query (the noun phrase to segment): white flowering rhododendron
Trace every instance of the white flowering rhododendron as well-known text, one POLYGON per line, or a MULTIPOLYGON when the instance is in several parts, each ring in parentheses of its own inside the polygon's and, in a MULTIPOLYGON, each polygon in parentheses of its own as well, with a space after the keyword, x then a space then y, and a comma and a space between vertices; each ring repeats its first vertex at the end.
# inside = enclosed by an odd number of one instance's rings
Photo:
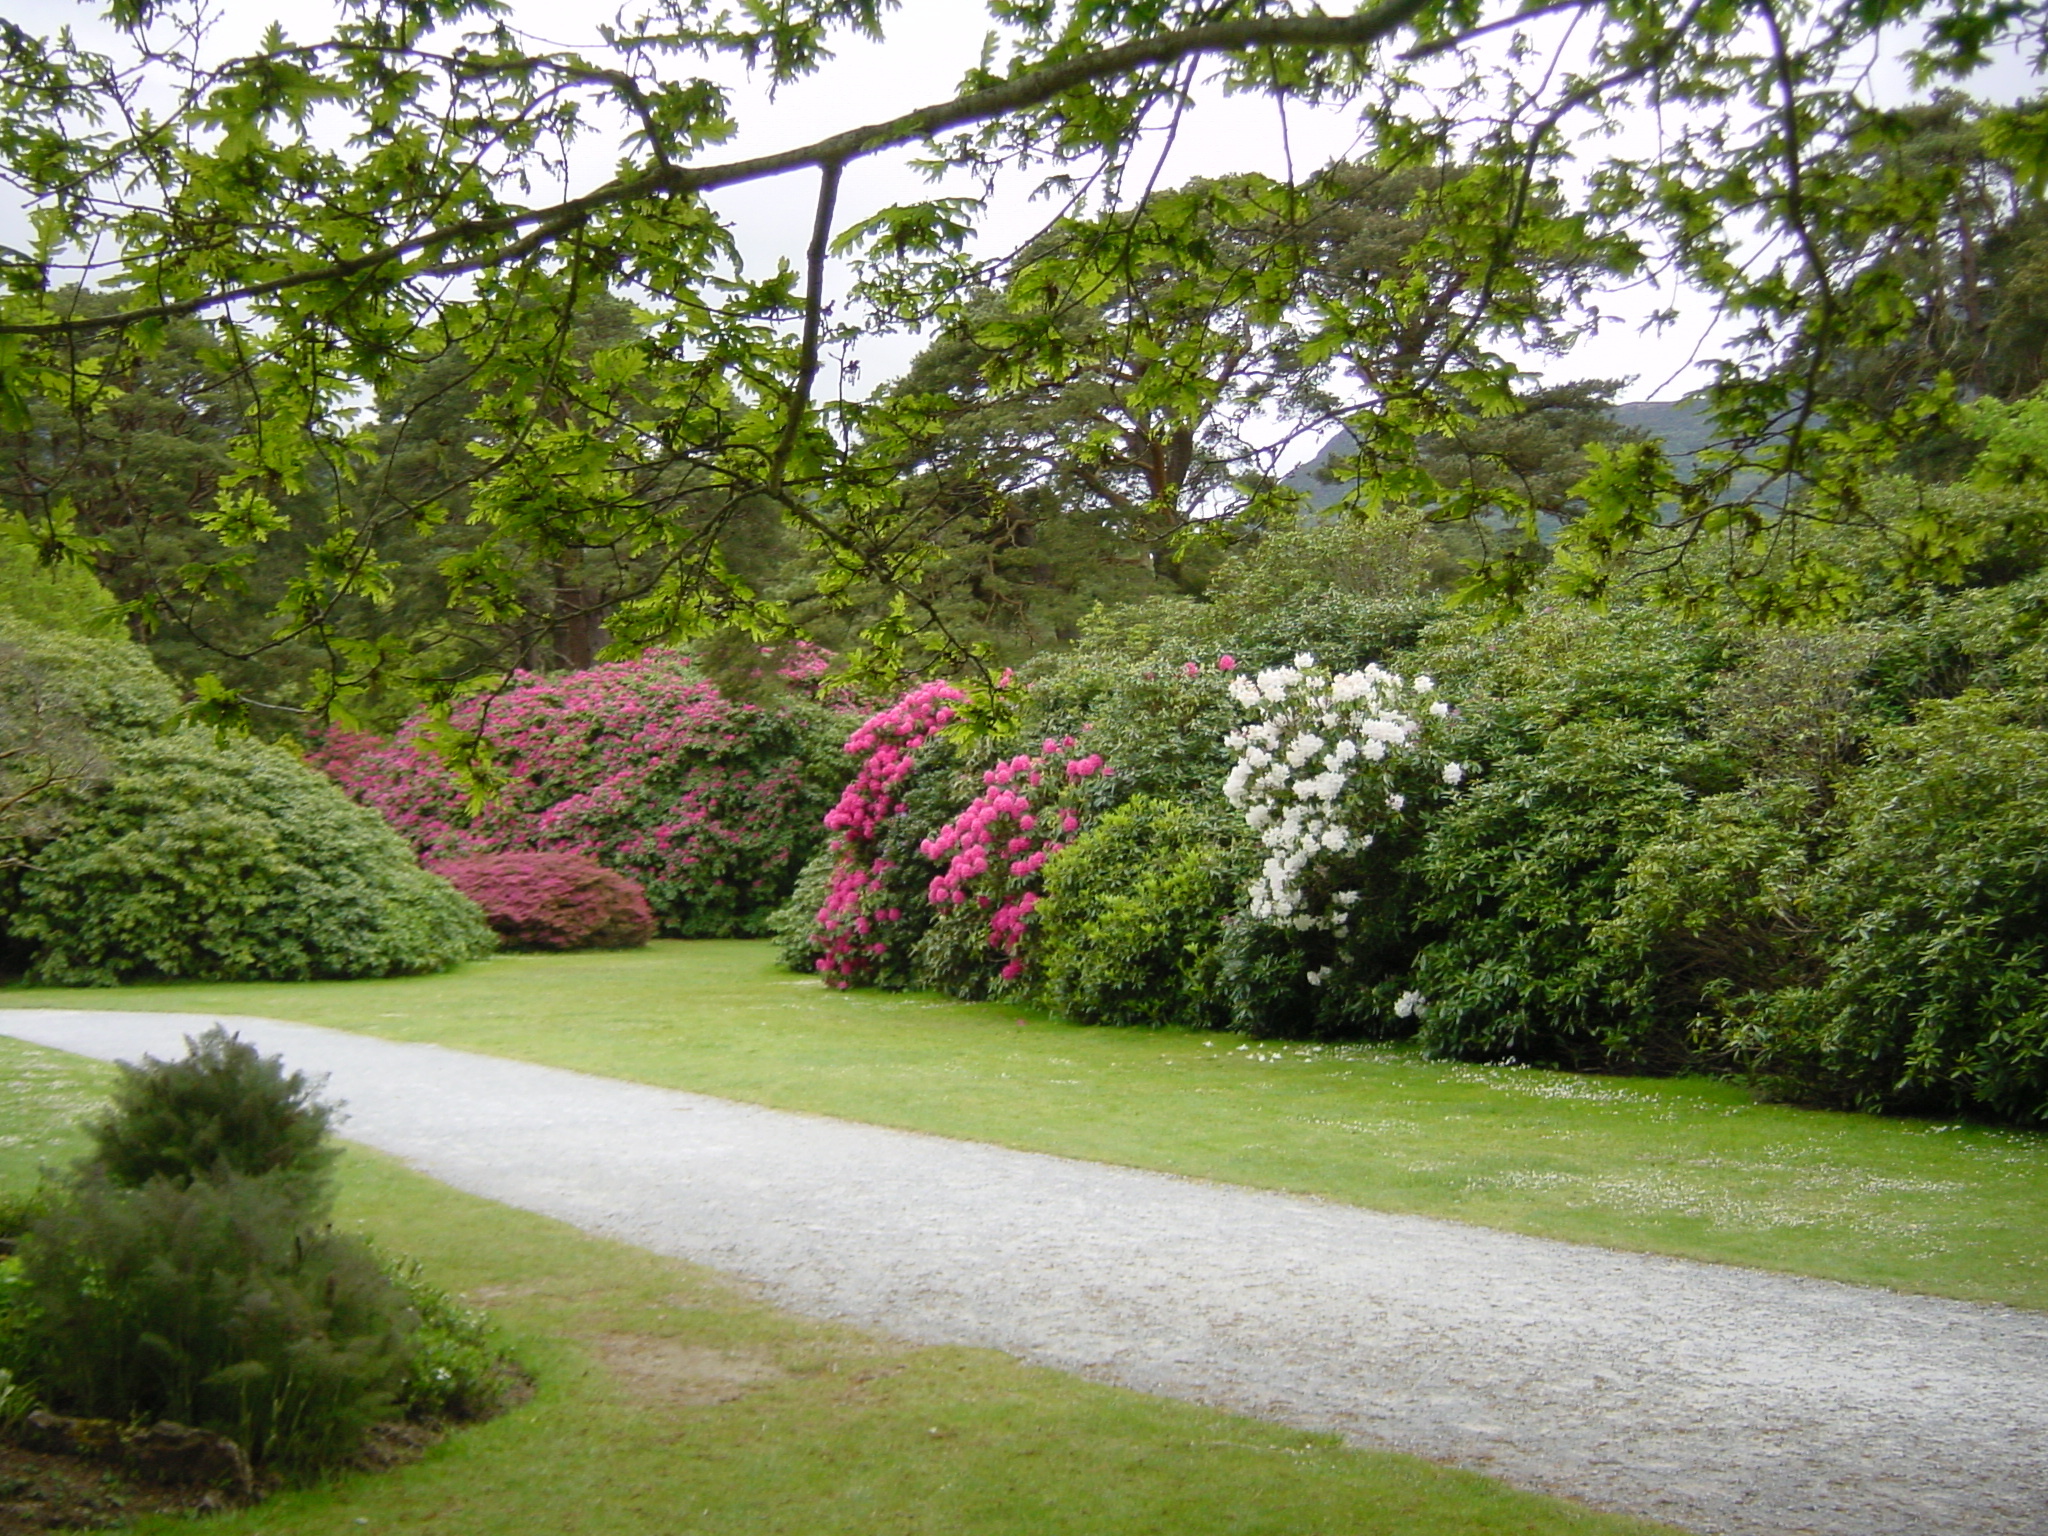
MULTIPOLYGON (((1332 674, 1305 653, 1289 665, 1234 679, 1231 694, 1256 717, 1225 738, 1237 755, 1223 790, 1261 840, 1268 854, 1249 891, 1249 913, 1259 921, 1303 931, 1322 930, 1344 940, 1367 893, 1350 879, 1380 835, 1403 822, 1411 797, 1435 784, 1454 788, 1466 778, 1466 765, 1438 757, 1427 747, 1428 725, 1454 712, 1437 699, 1429 676, 1407 679, 1378 666, 1332 674)), ((1307 973, 1312 985, 1328 980, 1328 966, 1307 973)))

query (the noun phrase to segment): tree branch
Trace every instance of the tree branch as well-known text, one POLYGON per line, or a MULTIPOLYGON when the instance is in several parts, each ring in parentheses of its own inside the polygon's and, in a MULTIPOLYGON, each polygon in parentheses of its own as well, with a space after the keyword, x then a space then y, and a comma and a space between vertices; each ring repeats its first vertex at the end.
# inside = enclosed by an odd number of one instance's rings
POLYGON ((807 255, 807 275, 800 362, 784 426, 769 468, 769 485, 778 490, 784 485, 786 466, 801 431, 818 369, 824 304, 823 291, 833 218, 843 166, 837 161, 827 161, 820 167, 821 177, 812 236, 807 255))
POLYGON ((660 165, 634 178, 614 180, 578 198, 497 217, 457 221, 343 260, 206 295, 97 316, 36 323, 0 323, 0 335, 48 336, 90 334, 153 320, 184 317, 386 267, 494 235, 520 234, 521 239, 503 250, 430 264, 434 276, 477 270, 527 253, 529 231, 561 232, 612 206, 658 195, 683 195, 736 185, 803 169, 837 165, 1050 102, 1068 91, 1144 68, 1176 63, 1193 57, 1258 47, 1367 48, 1406 26, 1431 0, 1382 0, 1351 16, 1266 17, 1198 25, 1102 49, 879 123, 858 127, 799 148, 715 166, 660 165))

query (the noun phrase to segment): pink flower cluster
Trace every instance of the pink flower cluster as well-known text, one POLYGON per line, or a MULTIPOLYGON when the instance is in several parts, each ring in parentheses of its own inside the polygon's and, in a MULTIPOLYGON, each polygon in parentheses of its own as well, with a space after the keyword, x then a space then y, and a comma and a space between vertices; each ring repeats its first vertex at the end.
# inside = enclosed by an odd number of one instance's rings
POLYGON ((576 851, 641 881, 664 931, 691 937, 754 932, 788 884, 816 825, 817 793, 806 770, 801 733, 789 710, 731 702, 677 651, 652 651, 639 658, 557 677, 518 673, 504 693, 460 702, 448 722, 456 730, 481 734, 493 766, 508 779, 502 793, 478 809, 430 739, 432 720, 415 716, 390 741, 332 732, 309 755, 355 798, 375 808, 428 859, 447 859, 514 850, 576 851))
POLYGON ((1072 736, 1045 740, 1041 754, 1020 754, 983 773, 984 791, 920 847, 929 860, 949 859, 944 870, 929 883, 928 898, 936 906, 959 906, 971 899, 989 915, 989 946, 1006 958, 1000 976, 1015 981, 1025 970, 1024 948, 1033 912, 1039 901, 1038 878, 1046 862, 1079 830, 1079 813, 1063 796, 1083 781, 1108 771, 1099 753, 1070 757, 1079 744, 1072 736))
POLYGON ((887 929, 902 919, 902 909, 889 903, 887 875, 892 865, 875 850, 883 825, 902 811, 900 790, 915 768, 917 751, 956 717, 955 707, 967 696, 948 682, 925 682, 865 721, 846 741, 845 751, 864 760, 823 823, 835 836, 836 860, 831 888, 817 918, 815 940, 823 952, 815 968, 836 986, 845 987, 871 973, 888 950, 887 929))
POLYGON ((819 685, 829 670, 833 656, 832 652, 807 640, 797 640, 784 647, 762 646, 759 653, 774 664, 777 675, 785 681, 815 696, 819 685))
POLYGON ((352 798, 363 799, 368 789, 381 781, 374 755, 387 745, 385 739, 370 733, 349 731, 336 727, 329 727, 308 747, 307 760, 337 782, 352 798))
POLYGON ((761 662, 750 669, 751 678, 757 681, 772 673, 794 692, 838 714, 859 713, 868 707, 858 689, 843 678, 834 678, 830 672, 836 653, 809 640, 797 639, 755 647, 761 662))

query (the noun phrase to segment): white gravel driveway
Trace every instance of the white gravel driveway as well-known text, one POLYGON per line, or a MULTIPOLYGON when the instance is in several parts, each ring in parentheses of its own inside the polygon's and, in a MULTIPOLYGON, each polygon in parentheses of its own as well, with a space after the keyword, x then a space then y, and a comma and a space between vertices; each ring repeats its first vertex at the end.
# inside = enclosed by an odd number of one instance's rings
MULTIPOLYGON (((456 1187, 758 1282, 780 1305, 920 1341, 990 1346, 1044 1365, 1473 1467, 1511 1481, 1707 1532, 1914 1536, 2048 1536, 2048 1315, 1596 1248, 767 1109, 457 1051, 268 1020, 219 1020, 299 1069, 326 1072, 347 1109, 345 1133, 456 1187)), ((173 1055, 214 1016, 0 1009, 0 1033, 102 1059, 173 1055)))

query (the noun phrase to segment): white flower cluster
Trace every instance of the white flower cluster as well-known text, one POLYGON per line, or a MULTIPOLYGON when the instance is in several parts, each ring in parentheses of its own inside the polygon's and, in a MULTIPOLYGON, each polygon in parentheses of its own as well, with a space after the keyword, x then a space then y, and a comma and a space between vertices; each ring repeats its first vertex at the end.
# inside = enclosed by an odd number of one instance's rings
MULTIPOLYGON (((1395 790, 1392 768, 1414 750, 1422 712, 1445 715, 1449 707, 1427 701, 1435 686, 1427 675, 1408 680, 1377 666, 1333 675, 1318 668, 1313 656, 1303 653, 1289 665, 1234 679, 1232 697, 1260 717, 1225 738, 1238 757, 1223 787, 1226 796, 1259 834, 1269 854, 1248 895, 1251 916, 1276 925, 1346 934, 1362 892, 1343 889, 1317 901, 1307 891, 1318 864, 1371 847, 1376 835, 1367 826, 1404 812, 1407 797, 1395 790)), ((1465 776, 1462 765, 1446 762, 1440 770, 1445 783, 1454 786, 1465 776)))

